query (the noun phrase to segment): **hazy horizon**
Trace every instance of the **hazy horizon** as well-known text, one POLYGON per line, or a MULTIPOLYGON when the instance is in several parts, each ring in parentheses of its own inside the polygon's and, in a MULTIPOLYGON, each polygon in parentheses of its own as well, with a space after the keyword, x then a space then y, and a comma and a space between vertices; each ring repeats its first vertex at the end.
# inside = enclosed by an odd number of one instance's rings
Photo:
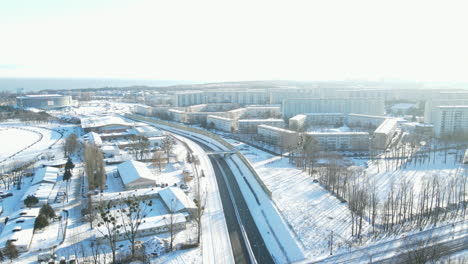
POLYGON ((191 2, 134 0, 70 1, 46 0, 42 1, 20 0, 0 3, 0 33, 5 41, 0 42, 0 77, 110 78, 179 80, 207 80, 211 82, 241 80, 389 80, 468 82, 468 36, 463 33, 468 22, 463 1, 432 2, 428 1, 369 1, 361 0, 349 2, 331 1, 300 1, 288 2, 266 1, 241 1, 231 2, 204 0, 191 2))

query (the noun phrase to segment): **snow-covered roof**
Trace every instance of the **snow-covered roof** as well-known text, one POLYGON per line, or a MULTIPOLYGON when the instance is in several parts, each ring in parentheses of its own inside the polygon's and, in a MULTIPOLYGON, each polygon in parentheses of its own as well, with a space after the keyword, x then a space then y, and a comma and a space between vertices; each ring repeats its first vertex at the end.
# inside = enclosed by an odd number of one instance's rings
POLYGON ((41 99, 42 98, 59 97, 63 97, 65 95, 55 94, 41 94, 37 95, 25 95, 17 97, 18 98, 20 99, 33 98, 41 99))
POLYGON ((386 134, 393 130, 397 125, 397 121, 394 119, 387 119, 373 132, 376 133, 382 133, 386 134))
POLYGON ((356 135, 369 136, 369 133, 365 132, 306 132, 306 134, 314 136, 314 135, 321 136, 349 136, 356 135))
POLYGON ((133 160, 129 160, 117 166, 118 170, 121 178, 124 184, 125 185, 141 179, 152 180, 150 181, 154 182, 155 178, 154 176, 144 163, 133 160))
POLYGON ((102 152, 107 153, 119 153, 120 151, 121 150, 117 147, 119 146, 111 145, 106 145, 101 147, 102 152))
POLYGON ((60 170, 58 168, 52 167, 45 167, 37 170, 34 176, 33 180, 32 185, 36 185, 40 183, 48 183, 55 184, 60 170))
POLYGON ((92 116, 94 117, 89 117, 81 119, 81 124, 82 128, 103 127, 101 126, 116 125, 126 126, 129 127, 133 125, 133 124, 126 121, 122 118, 117 116, 92 116))
POLYGON ((258 128, 260 129, 264 128, 263 129, 274 131, 290 134, 296 134, 297 132, 290 130, 282 128, 266 125, 259 125, 258 128))
POLYGON ((192 200, 179 188, 172 187, 168 187, 161 190, 160 190, 159 194, 161 198, 169 210, 173 212, 177 212, 185 210, 194 209, 196 208, 196 206, 192 200))
POLYGON ((32 239, 34 227, 35 217, 25 217, 9 221, 4 227, 0 236, 0 248, 4 248, 8 240, 12 240, 14 245, 21 251, 24 251, 28 249, 32 239), (14 229, 22 229, 19 231, 14 231, 14 229), (16 222, 20 220, 23 222, 16 222))
POLYGON ((102 140, 98 133, 93 132, 89 132, 83 136, 86 142, 87 140, 88 142, 98 146, 101 145, 102 145, 102 140))
POLYGON ((266 122, 284 123, 284 120, 282 119, 275 119, 271 118, 269 119, 242 119, 237 121, 240 123, 249 123, 266 122))
POLYGON ((220 120, 227 121, 231 122, 235 120, 233 119, 220 116, 212 115, 208 115, 207 118, 211 119, 215 119, 220 120))
POLYGON ((146 136, 162 136, 163 134, 163 132, 162 131, 151 126, 140 126, 138 127, 137 127, 133 130, 137 133, 135 134, 146 136))
POLYGON ((24 201, 29 195, 34 195, 39 201, 40 202, 45 202, 48 200, 49 196, 52 191, 54 184, 48 183, 39 183, 41 184, 34 185, 29 188, 25 193, 20 201, 24 201))

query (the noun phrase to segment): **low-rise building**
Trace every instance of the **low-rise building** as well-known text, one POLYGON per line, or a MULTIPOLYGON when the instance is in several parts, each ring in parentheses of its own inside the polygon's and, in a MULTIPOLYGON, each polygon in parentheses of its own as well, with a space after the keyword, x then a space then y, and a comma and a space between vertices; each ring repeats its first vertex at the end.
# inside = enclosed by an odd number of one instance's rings
POLYGON ((374 132, 373 136, 372 141, 373 148, 380 149, 386 149, 388 145, 391 141, 392 140, 396 130, 398 122, 394 119, 386 119, 374 132))
POLYGON ((277 145, 285 149, 289 149, 297 146, 299 142, 299 134, 294 131, 282 128, 265 125, 259 125, 257 128, 257 132, 260 139, 270 144, 277 145))
POLYGON ((322 149, 329 150, 340 150, 361 151, 369 149, 369 142, 370 140, 369 133, 365 132, 310 132, 306 132, 305 136, 313 137, 317 142, 322 149))
POLYGON ((237 124, 236 120, 229 118, 211 115, 208 115, 207 120, 208 127, 209 126, 213 126, 213 128, 224 131, 229 132, 233 132, 237 130, 237 124))
POLYGON ((195 204, 180 188, 172 187, 168 187, 160 190, 159 193, 160 197, 169 211, 169 212, 174 213, 187 213, 192 214, 196 212, 197 208, 195 204))
POLYGON ((291 130, 298 131, 304 131, 305 129, 307 116, 304 114, 299 114, 289 119, 289 127, 291 130))
POLYGON ((143 188, 155 185, 155 177, 147 167, 144 163, 133 160, 129 160, 125 162, 118 165, 117 171, 126 190, 133 189, 143 188))
POLYGON ((383 116, 370 115, 360 114, 348 114, 346 120, 347 125, 353 127, 374 127, 376 128, 382 124, 389 117, 383 116))
MULTIPOLYGON (((137 238, 141 237, 152 236, 170 231, 170 227, 175 231, 177 231, 185 229, 187 220, 183 213, 176 213, 174 214, 170 214, 160 215, 149 217, 144 218, 138 229, 136 233, 137 238)), ((102 226, 97 228, 95 232, 95 236, 96 240, 100 243, 108 243, 108 240, 105 236, 106 232, 105 228, 102 226)), ((124 232, 120 232, 116 237, 117 241, 128 240, 124 232)))
POLYGON ((283 128, 285 127, 285 123, 283 119, 240 119, 242 120, 238 120, 238 132, 240 133, 249 134, 253 134, 257 133, 257 126, 260 125, 266 125, 283 128))

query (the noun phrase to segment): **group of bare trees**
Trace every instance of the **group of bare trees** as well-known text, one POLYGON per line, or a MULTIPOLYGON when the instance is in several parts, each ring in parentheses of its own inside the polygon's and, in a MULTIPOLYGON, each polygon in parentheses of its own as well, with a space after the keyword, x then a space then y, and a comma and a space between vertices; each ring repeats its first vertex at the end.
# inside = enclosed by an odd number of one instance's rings
POLYGON ((84 165, 87 176, 88 181, 89 189, 94 189, 99 187, 101 191, 103 191, 106 183, 106 171, 105 171, 103 155, 99 147, 93 144, 85 144, 84 151, 84 165))
POLYGON ((362 232, 363 221, 367 221, 372 227, 372 233, 383 232, 397 232, 421 227, 427 224, 436 224, 442 221, 453 219, 466 214, 467 192, 468 178, 461 173, 451 177, 443 177, 436 175, 425 179, 419 184, 415 186, 410 179, 402 179, 398 182, 390 185, 387 195, 379 195, 376 183, 369 180, 362 168, 354 166, 348 167, 340 166, 338 162, 331 160, 327 166, 317 169, 318 181, 327 189, 343 202, 347 202, 350 210, 352 234, 360 239, 362 232))
POLYGON ((110 201, 106 203, 100 204, 95 208, 99 217, 98 219, 97 230, 107 242, 111 250, 113 263, 116 263, 117 242, 122 239, 125 239, 129 241, 131 246, 131 254, 130 259, 135 260, 140 259, 144 256, 137 256, 136 251, 137 237, 139 236, 141 225, 144 223, 148 213, 152 211, 152 200, 140 200, 134 197, 129 197, 119 201, 110 201))

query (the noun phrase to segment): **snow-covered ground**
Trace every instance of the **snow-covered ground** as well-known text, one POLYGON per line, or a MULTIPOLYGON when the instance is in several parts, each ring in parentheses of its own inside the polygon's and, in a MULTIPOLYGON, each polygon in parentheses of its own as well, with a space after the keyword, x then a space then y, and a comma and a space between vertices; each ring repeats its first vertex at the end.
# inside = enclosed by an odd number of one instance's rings
POLYGON ((289 163, 288 158, 282 158, 265 152, 237 141, 228 140, 240 150, 252 164, 261 178, 273 193, 273 200, 284 217, 294 232, 297 240, 299 240, 304 249, 306 256, 311 259, 329 254, 328 245, 328 239, 333 231, 335 243, 339 245, 345 245, 345 240, 351 239, 351 231, 350 212, 346 204, 342 203, 317 183, 313 183, 313 178, 295 167, 289 163))
MULTIPOLYGON (((329 241, 333 231, 334 252, 345 252, 350 249, 350 241, 352 241, 351 230, 350 212, 346 203, 341 203, 338 199, 319 184, 313 182, 314 178, 303 172, 290 163, 288 158, 272 155, 238 141, 226 139, 245 155, 255 168, 259 175, 273 194, 273 199, 283 216, 291 227, 309 259, 319 259, 329 255, 329 241)), ((405 168, 402 167, 395 171, 386 172, 382 160, 370 162, 366 160, 356 160, 356 165, 366 168, 364 174, 377 183, 377 192, 382 200, 386 197, 391 185, 405 179, 410 181, 417 187, 425 180, 429 180, 435 175, 446 180, 467 172, 465 167, 455 160, 455 155, 448 155, 446 163, 443 152, 439 152, 435 162, 431 161, 425 164, 413 163, 405 168)), ((370 245, 394 239, 396 235, 367 240, 365 245, 370 245)), ((364 234, 369 228, 369 223, 364 222, 364 234)), ((415 188, 417 193, 419 188, 415 188)))
MULTIPOLYGON (((270 252, 276 260, 280 263, 299 261, 304 259, 303 252, 287 224, 278 211, 272 200, 268 197, 254 177, 242 161, 237 156, 227 160, 235 175, 246 201, 263 238, 270 252), (250 188, 245 184, 245 180, 249 181, 250 188), (256 198, 259 199, 260 203, 256 202, 256 198)), ((181 132, 187 137, 190 138, 194 136, 198 139, 202 139, 207 144, 217 149, 225 150, 225 146, 213 139, 202 135, 186 131, 182 131, 166 126, 156 125, 165 130, 181 132)))
POLYGON ((37 141, 41 138, 40 134, 34 132, 34 131, 16 128, 17 127, 0 127, 0 145, 2 146, 2 150, 0 154, 0 160, 7 158, 31 145, 37 141))

